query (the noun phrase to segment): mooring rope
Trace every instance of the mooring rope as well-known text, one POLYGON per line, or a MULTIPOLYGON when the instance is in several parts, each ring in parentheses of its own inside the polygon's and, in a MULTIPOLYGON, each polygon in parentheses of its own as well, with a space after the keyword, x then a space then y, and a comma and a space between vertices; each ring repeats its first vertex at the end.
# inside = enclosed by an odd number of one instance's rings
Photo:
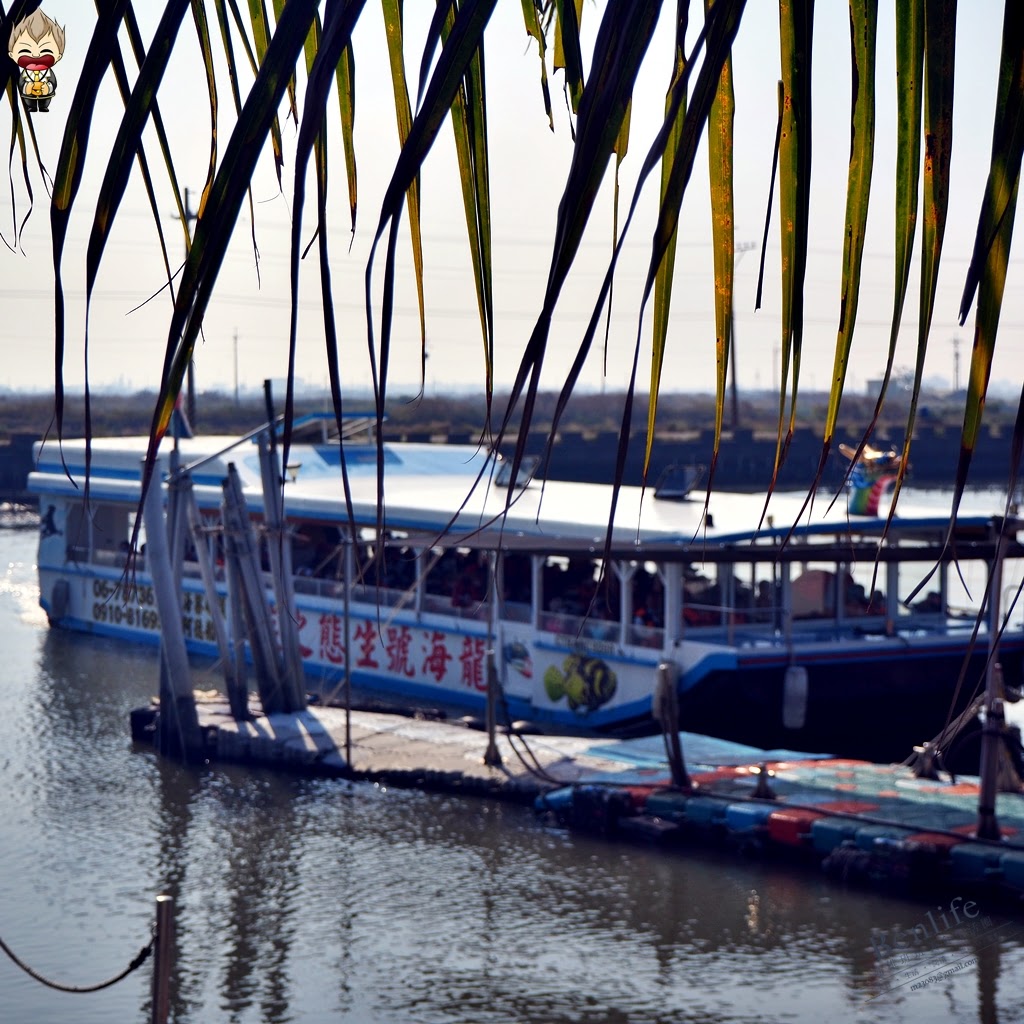
POLYGON ((152 939, 139 952, 126 968, 117 975, 98 984, 87 986, 78 986, 66 985, 47 978, 36 971, 19 958, 0 937, 0 948, 14 964, 31 977, 45 986, 58 991, 69 993, 92 993, 108 988, 121 981, 141 966, 151 954, 154 943, 152 939))

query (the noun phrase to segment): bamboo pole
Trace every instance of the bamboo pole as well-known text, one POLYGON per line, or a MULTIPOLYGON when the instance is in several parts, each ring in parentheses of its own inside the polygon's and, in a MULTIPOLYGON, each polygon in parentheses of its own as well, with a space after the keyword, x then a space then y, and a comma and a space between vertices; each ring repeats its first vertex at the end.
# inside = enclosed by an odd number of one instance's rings
POLYGON ((233 716, 240 721, 248 718, 248 697, 239 666, 217 592, 214 567, 193 489, 191 477, 186 475, 181 482, 182 500, 186 512, 190 535, 196 552, 206 598, 223 668, 229 703, 233 716))
POLYGON ((176 752, 188 760, 201 755, 201 742, 182 625, 179 593, 174 586, 174 575, 170 557, 160 482, 162 468, 159 463, 146 496, 143 511, 147 540, 147 566, 151 575, 161 627, 161 654, 167 675, 161 677, 159 742, 162 753, 176 752))
POLYGON ((264 516, 272 584, 274 592, 281 652, 283 698, 288 711, 302 710, 306 707, 304 677, 297 627, 297 614, 291 572, 290 541, 285 532, 280 474, 277 465, 276 449, 270 432, 263 432, 258 439, 263 495, 264 516))
POLYGON ((283 697, 280 656, 275 641, 259 561, 255 535, 248 514, 237 470, 234 464, 230 462, 224 486, 225 525, 229 556, 234 560, 240 583, 254 664, 264 713, 291 711, 283 697))
MULTIPOLYGON (((248 718, 248 689, 246 677, 245 641, 246 636, 245 613, 244 609, 245 599, 237 558, 233 554, 229 555, 227 544, 225 544, 225 570, 228 586, 228 607, 230 618, 231 640, 233 651, 233 662, 238 688, 238 698, 244 697, 244 714, 248 718)), ((239 718, 240 709, 231 704, 234 717, 239 718)))

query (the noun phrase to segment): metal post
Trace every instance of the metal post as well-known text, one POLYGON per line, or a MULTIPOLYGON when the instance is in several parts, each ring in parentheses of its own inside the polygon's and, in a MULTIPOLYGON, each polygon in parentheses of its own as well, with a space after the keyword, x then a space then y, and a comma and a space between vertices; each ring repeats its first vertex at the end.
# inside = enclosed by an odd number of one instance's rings
POLYGON ((345 653, 345 735, 346 765, 352 770, 351 737, 352 684, 351 679, 351 607, 352 593, 351 588, 355 570, 355 529, 352 523, 344 543, 344 631, 345 653))
POLYGON ((153 971, 151 1024, 166 1024, 169 1019, 171 978, 173 963, 174 941, 174 901, 172 896, 163 894, 156 897, 156 918, 153 951, 154 966, 153 971))
POLYGON ((687 772, 680 734, 678 699, 678 667, 675 662, 665 659, 658 665, 655 675, 655 691, 652 703, 652 713, 662 729, 666 752, 674 787, 688 791, 694 787, 687 772))
POLYGON ((498 644, 498 593, 497 552, 492 552, 490 562, 491 569, 489 649, 487 653, 487 688, 486 721, 488 740, 483 762, 487 767, 499 767, 503 762, 496 743, 496 709, 498 685, 496 663, 496 648, 498 644))
POLYGON ((1005 524, 1000 518, 998 522, 999 534, 989 587, 990 600, 989 645, 986 676, 985 720, 982 737, 977 835, 980 839, 999 840, 1001 835, 996 815, 996 797, 998 781, 998 761, 1004 726, 1003 701, 1000 689, 1001 673, 996 671, 998 663, 998 639, 1000 626, 1002 574, 1006 532, 1005 524))

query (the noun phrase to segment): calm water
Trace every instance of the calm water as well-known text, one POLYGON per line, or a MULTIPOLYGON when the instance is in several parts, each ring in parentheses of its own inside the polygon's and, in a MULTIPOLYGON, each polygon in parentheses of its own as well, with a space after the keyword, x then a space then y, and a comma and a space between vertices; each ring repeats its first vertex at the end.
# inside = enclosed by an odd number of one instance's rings
MULTIPOLYGON (((3 700, 0 722, 0 936, 37 970, 65 983, 88 985, 118 973, 147 940, 157 893, 168 892, 177 900, 179 940, 173 1020, 180 1022, 351 1022, 361 1024, 730 1024, 734 1022, 1014 1022, 1024 1020, 1024 916, 1010 920, 988 905, 969 927, 955 924, 916 947, 944 976, 914 991, 905 963, 888 956, 880 936, 914 929, 934 907, 841 888, 818 877, 721 854, 668 852, 571 836, 541 827, 526 809, 358 784, 302 780, 233 769, 185 770, 131 746, 127 713, 156 691, 155 654, 49 630, 37 603, 34 569, 35 531, 0 530, 0 624, 3 700)), ((0 955, 0 1020, 15 1022, 147 1022, 149 965, 103 993, 70 996, 41 987, 0 955)))

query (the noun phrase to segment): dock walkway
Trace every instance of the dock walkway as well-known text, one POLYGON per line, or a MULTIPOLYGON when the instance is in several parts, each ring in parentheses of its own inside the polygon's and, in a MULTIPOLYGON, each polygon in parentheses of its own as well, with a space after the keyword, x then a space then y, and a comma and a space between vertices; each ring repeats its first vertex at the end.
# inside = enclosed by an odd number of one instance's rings
MULTIPOLYGON (((693 789, 673 788, 662 737, 628 740, 539 735, 512 737, 500 731, 496 739, 501 765, 486 766, 487 734, 460 724, 366 711, 351 711, 351 764, 346 759, 345 710, 318 706, 293 714, 255 715, 251 721, 236 722, 222 697, 207 697, 196 705, 209 759, 535 804, 538 813, 565 827, 608 835, 672 843, 714 844, 764 856, 783 856, 821 867, 841 880, 896 885, 900 890, 981 889, 1017 904, 1024 898, 1024 795, 1002 792, 996 801, 1001 841, 977 839, 978 780, 972 777, 920 779, 904 766, 885 765, 789 751, 768 751, 685 732, 680 734, 693 789)), ((133 733, 137 739, 152 738, 153 708, 133 714, 133 733)))

